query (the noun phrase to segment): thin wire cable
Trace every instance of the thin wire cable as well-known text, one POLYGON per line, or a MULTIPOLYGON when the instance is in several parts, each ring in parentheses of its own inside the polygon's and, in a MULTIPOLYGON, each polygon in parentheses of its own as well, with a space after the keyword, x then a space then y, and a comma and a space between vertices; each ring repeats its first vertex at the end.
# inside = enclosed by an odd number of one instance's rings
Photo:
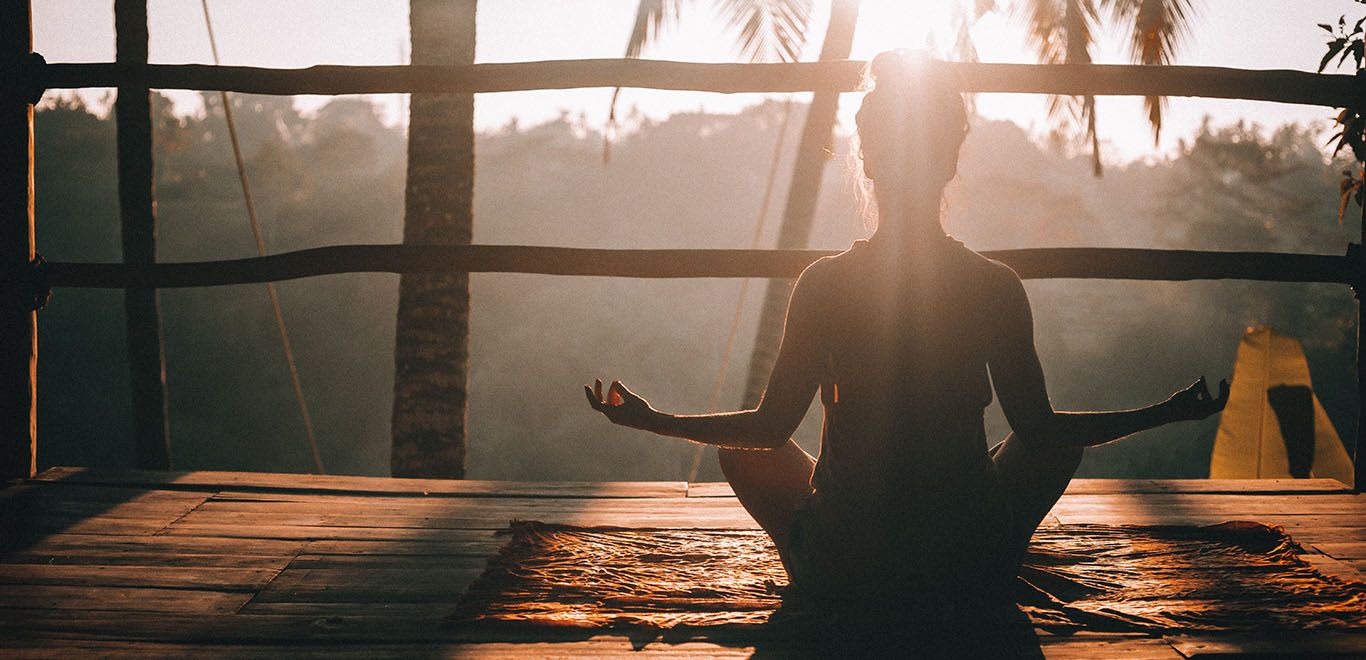
MULTIPOLYGON (((326 474, 316 439, 312 419, 301 388, 300 379, 287 328, 284 320, 277 290, 273 283, 267 282, 265 286, 268 294, 295 398, 300 412, 317 474, 326 474)), ((228 93, 222 90, 220 94, 239 180, 243 195, 250 225, 258 255, 265 256, 266 251, 242 154, 228 93)), ((208 0, 201 0, 203 12, 214 64, 219 65, 220 59, 209 11, 208 0)))
MULTIPOLYGON (((761 206, 757 216, 750 246, 751 251, 758 248, 769 211, 779 163, 785 142, 793 101, 789 98, 784 105, 783 114, 773 152, 761 206)), ((729 365, 733 352, 751 279, 745 278, 742 282, 736 303, 733 317, 718 373, 713 386, 708 405, 709 412, 715 412, 719 405, 721 391, 727 375, 729 365)), ((694 450, 690 468, 688 473, 687 482, 693 482, 697 477, 704 451, 706 445, 698 444, 694 450)))

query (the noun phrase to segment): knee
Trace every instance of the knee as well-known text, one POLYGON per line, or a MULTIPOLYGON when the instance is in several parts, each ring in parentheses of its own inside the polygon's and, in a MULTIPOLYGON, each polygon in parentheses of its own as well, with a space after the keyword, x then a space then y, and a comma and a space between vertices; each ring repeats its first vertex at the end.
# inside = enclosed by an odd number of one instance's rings
POLYGON ((722 472, 729 480, 737 476, 742 476, 753 468, 754 460, 754 454, 760 454, 761 452, 719 448, 717 455, 722 472))
POLYGON ((1076 471, 1080 464, 1084 455, 1084 447, 1074 445, 1054 444, 1037 450, 1038 455, 1036 460, 1045 465, 1053 468, 1060 472, 1065 472, 1069 475, 1076 471))
POLYGON ((1084 446, 1050 442, 1027 442, 1012 433, 1003 441, 988 451, 991 459, 998 464, 1027 464, 1037 468, 1046 465, 1069 466, 1075 469, 1080 463, 1084 454, 1084 446))
POLYGON ((1075 467, 1079 465, 1084 455, 1084 447, 1073 445, 1063 445, 1058 447, 1056 451, 1059 462, 1068 465, 1075 467))
POLYGON ((794 493, 803 494, 810 489, 810 483, 815 461, 793 442, 773 450, 744 450, 722 449, 717 454, 722 473, 737 491, 743 490, 749 492, 756 488, 766 491, 783 493, 785 497, 794 493))

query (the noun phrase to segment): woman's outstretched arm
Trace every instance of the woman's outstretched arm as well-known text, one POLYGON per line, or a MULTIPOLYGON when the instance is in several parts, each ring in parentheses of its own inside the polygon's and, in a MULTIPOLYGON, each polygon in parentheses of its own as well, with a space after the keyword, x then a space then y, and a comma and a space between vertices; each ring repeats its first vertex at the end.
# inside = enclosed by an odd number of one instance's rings
POLYGON ((993 382, 1004 412, 1013 431, 1027 444, 1063 444, 1075 446, 1093 446, 1119 439, 1137 432, 1177 421, 1201 419, 1222 410, 1228 399, 1229 383, 1221 380, 1218 397, 1211 395, 1203 377, 1160 403, 1133 410, 1097 412, 1066 412, 1053 410, 1047 395, 1043 374, 1035 348, 1031 310, 1021 282, 1012 271, 1008 271, 999 288, 994 318, 999 322, 989 365, 993 382))
POLYGON ((790 301, 782 340, 769 383, 756 409, 696 415, 677 415, 656 410, 643 398, 632 392, 618 381, 613 381, 604 393, 601 379, 592 386, 585 385, 585 392, 590 405, 616 424, 730 449, 769 449, 782 446, 800 423, 810 404, 820 379, 815 303, 818 296, 809 267, 797 281, 790 301))

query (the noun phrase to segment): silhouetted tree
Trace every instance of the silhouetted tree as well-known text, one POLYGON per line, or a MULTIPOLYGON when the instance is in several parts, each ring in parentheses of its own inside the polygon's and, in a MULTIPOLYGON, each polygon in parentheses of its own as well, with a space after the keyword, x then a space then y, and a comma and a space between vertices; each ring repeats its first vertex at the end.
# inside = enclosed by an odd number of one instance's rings
MULTIPOLYGON (((391 469, 393 476, 463 478, 465 470, 469 327, 469 275, 406 274, 401 277, 396 340, 391 469)), ((414 244, 469 244, 472 236, 474 167, 473 94, 412 94, 410 108, 407 180, 403 242, 414 244)), ((474 63, 476 0, 410 0, 410 25, 413 64, 470 64, 474 63)))

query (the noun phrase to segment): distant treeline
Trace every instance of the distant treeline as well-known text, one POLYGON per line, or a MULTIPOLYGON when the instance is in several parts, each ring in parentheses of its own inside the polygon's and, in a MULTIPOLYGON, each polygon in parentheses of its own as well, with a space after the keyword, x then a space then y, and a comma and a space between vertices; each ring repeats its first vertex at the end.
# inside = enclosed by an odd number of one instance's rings
MULTIPOLYGON (((691 445, 610 426, 585 406, 579 386, 597 376, 619 378, 663 408, 701 413, 713 386, 740 282, 733 280, 654 281, 483 274, 473 277, 469 476, 487 479, 681 479, 691 458, 691 445)), ((1329 162, 1308 128, 1207 125, 1170 160, 1110 167, 1102 180, 1091 177, 1088 157, 1034 142, 1014 123, 980 122, 972 128, 949 204, 949 229, 973 248, 1083 246, 1277 250, 1342 253, 1357 223, 1337 224, 1337 177, 1344 164, 1329 162)), ((610 165, 601 161, 601 136, 586 122, 569 117, 528 129, 512 125, 477 139, 476 242, 604 247, 747 247, 783 108, 768 102, 736 115, 681 114, 661 122, 645 122, 614 145, 610 165)), ((1242 329, 1261 322, 1303 340, 1319 394, 1342 435, 1355 434, 1354 301, 1345 287, 1231 282, 1171 283, 1030 281, 1038 344, 1054 405, 1062 410, 1131 407, 1156 401, 1199 375, 1227 377, 1242 329)), ((177 469, 308 471, 311 463, 262 286, 162 291, 173 457, 177 469)), ((287 98, 236 96, 233 101, 269 251, 354 242, 400 241, 405 151, 403 133, 382 124, 369 102, 344 97, 302 117, 287 98)), ((345 275, 282 283, 279 287, 325 462, 336 473, 387 474, 396 276, 345 275)), ((40 316, 40 461, 41 465, 132 465, 121 292, 60 290, 40 316)), ((240 257, 254 254, 218 97, 206 94, 203 116, 175 117, 164 98, 155 103, 160 259, 179 260, 240 257)), ((68 99, 43 108, 37 116, 37 232, 40 251, 53 260, 117 261, 120 255, 113 122, 68 99)), ((1084 476, 1204 477, 1216 420, 1172 426, 1087 452, 1084 476)), ((839 249, 867 233, 851 191, 846 149, 840 145, 825 180, 813 248, 839 249)), ((754 286, 723 392, 726 406, 739 402, 762 288, 754 286)), ((765 236, 772 246, 800 120, 793 122, 765 236)), ((797 438, 814 452, 820 415, 813 409, 797 438)), ((988 416, 989 436, 997 440, 1008 430, 994 405, 988 416)))

